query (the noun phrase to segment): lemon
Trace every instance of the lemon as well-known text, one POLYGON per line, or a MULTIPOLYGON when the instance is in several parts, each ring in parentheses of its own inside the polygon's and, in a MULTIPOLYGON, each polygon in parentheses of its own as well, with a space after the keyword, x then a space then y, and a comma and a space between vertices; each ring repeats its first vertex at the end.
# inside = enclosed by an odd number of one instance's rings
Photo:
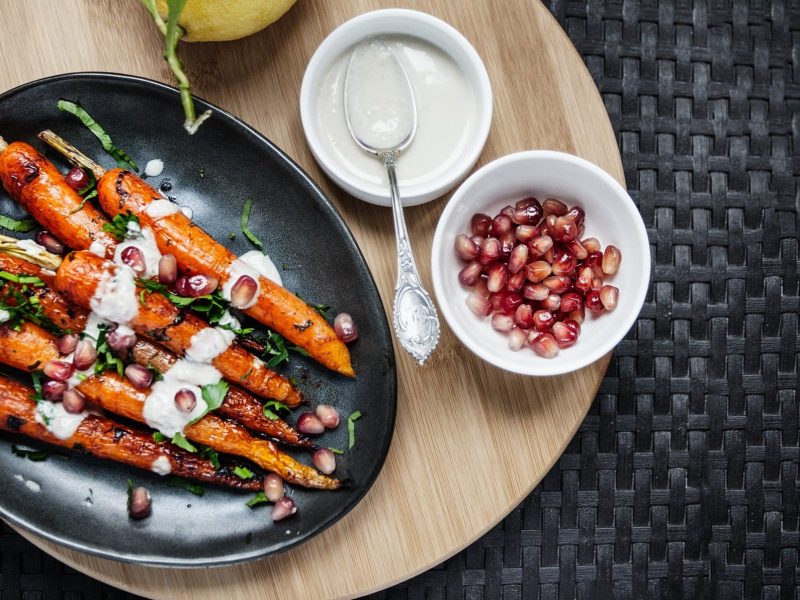
MULTIPOLYGON (((181 40, 202 42, 235 40, 252 34, 263 29, 284 15, 296 0, 188 0, 177 21, 187 34, 181 40)), ((166 0, 157 0, 158 9, 164 19, 166 19, 167 9, 166 0)))

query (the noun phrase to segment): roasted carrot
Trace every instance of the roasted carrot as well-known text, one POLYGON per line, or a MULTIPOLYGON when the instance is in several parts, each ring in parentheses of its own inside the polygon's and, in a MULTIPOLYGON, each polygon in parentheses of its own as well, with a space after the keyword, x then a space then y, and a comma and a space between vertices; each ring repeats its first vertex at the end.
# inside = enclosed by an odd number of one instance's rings
POLYGON ((188 453, 168 443, 156 443, 149 433, 138 431, 104 417, 88 413, 71 437, 64 439, 55 436, 42 424, 36 421, 36 402, 32 399, 33 389, 0 375, 0 429, 24 435, 32 439, 56 446, 79 450, 99 458, 111 460, 146 470, 165 472, 168 464, 171 475, 187 478, 240 490, 258 491, 262 484, 262 478, 258 475, 246 480, 235 475, 227 468, 216 470, 210 461, 188 453))
MULTIPOLYGON (((324 489, 336 489, 341 485, 338 480, 322 475, 313 468, 299 462, 290 456, 281 452, 274 443, 252 437, 246 429, 235 423, 207 414, 198 421, 186 427, 183 433, 187 439, 210 447, 220 452, 235 455, 249 460, 264 469, 276 473, 286 481, 306 487, 324 489)), ((108 372, 100 376, 92 377, 78 384, 77 389, 90 401, 116 414, 135 421, 143 422, 143 407, 148 393, 136 389, 126 380, 113 373, 108 372)))
MULTIPOLYGON (((298 447, 313 448, 314 444, 305 436, 301 434, 282 419, 269 419, 264 414, 262 404, 253 396, 235 386, 231 385, 222 404, 214 413, 234 420, 256 432, 263 433, 282 443, 298 447)), ((128 355, 131 361, 146 367, 151 367, 164 374, 177 360, 176 356, 150 341, 140 339, 129 351, 128 355)))
MULTIPOLYGON (((174 352, 182 354, 191 346, 192 337, 210 326, 191 313, 181 311, 160 293, 140 290, 141 298, 138 314, 129 325, 138 333, 159 342, 174 352)), ((279 400, 290 406, 296 406, 302 402, 302 396, 287 379, 267 367, 263 362, 242 348, 232 344, 211 362, 228 380, 233 381, 258 395, 279 400)), ((72 253, 66 257, 57 271, 55 285, 57 290, 72 303, 87 309, 91 307, 91 301, 104 274, 120 268, 113 263, 86 251, 72 253)))
POLYGON ((47 361, 60 358, 55 339, 46 331, 33 323, 24 322, 19 324, 18 329, 5 325, 0 325, 0 363, 25 371, 33 371, 41 368, 47 361))
POLYGON ((103 225, 109 221, 90 203, 83 203, 83 198, 66 183, 65 179, 55 166, 30 145, 20 142, 13 142, 0 151, 0 180, 8 193, 37 221, 69 247, 75 249, 88 249, 95 240, 105 246, 107 256, 113 256, 113 249, 116 245, 116 240, 103 230, 103 225))
MULTIPOLYGON (((145 209, 151 202, 164 198, 161 194, 134 174, 114 168, 100 178, 97 185, 99 202, 109 216, 130 212, 138 217, 142 226, 151 228, 161 252, 174 254, 183 273, 213 275, 223 282, 229 277, 228 269, 237 257, 228 249, 216 241, 181 212, 158 218, 151 218, 145 209)), ((259 281, 260 293, 256 304, 244 312, 304 349, 316 360, 328 368, 351 377, 355 375, 347 346, 339 340, 333 328, 310 306, 291 292, 262 276, 259 281)))

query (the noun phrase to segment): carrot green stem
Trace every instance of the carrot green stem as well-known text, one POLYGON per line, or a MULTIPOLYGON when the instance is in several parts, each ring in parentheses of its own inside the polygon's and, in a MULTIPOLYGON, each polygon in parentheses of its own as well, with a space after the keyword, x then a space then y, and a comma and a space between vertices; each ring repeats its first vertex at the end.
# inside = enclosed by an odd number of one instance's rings
POLYGON ((107 172, 102 167, 65 140, 50 130, 45 130, 38 134, 39 138, 52 147, 66 158, 73 164, 89 170, 93 173, 98 180, 107 172))

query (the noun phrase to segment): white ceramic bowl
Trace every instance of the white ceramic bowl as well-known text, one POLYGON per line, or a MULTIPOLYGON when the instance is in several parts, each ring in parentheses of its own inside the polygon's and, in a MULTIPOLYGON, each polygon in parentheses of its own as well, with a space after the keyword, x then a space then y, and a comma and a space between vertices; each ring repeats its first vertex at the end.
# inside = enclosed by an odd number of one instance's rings
POLYGON ((633 325, 644 302, 651 271, 650 248, 645 227, 637 208, 625 190, 607 173, 592 163, 571 155, 552 151, 528 151, 505 156, 483 167, 468 178, 454 194, 441 215, 434 237, 432 252, 432 272, 434 289, 441 311, 450 327, 465 346, 485 361, 508 371, 526 375, 547 376, 570 372, 591 364, 613 349, 633 325), (504 206, 530 196, 539 198, 556 197, 571 205, 576 204, 584 208, 586 215, 585 237, 596 237, 604 247, 611 243, 620 249, 622 256, 619 272, 604 281, 619 288, 619 301, 615 310, 595 316, 588 309, 579 339, 574 346, 561 350, 555 358, 548 359, 537 356, 527 345, 517 352, 508 349, 507 335, 493 330, 490 318, 480 319, 468 307, 465 301, 471 290, 460 283, 457 276, 463 264, 454 251, 454 237, 461 232, 471 233, 470 223, 472 215, 481 212, 494 217, 504 206))
POLYGON ((322 142, 316 116, 317 93, 325 75, 348 48, 367 37, 378 35, 402 34, 420 38, 436 46, 450 56, 464 73, 474 92, 478 107, 479 119, 460 157, 438 177, 423 184, 412 186, 400 186, 404 206, 411 206, 427 202, 441 196, 457 185, 475 164, 486 142, 492 118, 492 93, 488 74, 482 61, 472 45, 453 27, 441 20, 426 13, 404 9, 385 9, 362 14, 340 25, 325 39, 312 56, 304 75, 300 97, 301 120, 309 147, 320 166, 333 181, 351 195, 374 204, 390 206, 389 187, 364 181, 343 168, 322 142))

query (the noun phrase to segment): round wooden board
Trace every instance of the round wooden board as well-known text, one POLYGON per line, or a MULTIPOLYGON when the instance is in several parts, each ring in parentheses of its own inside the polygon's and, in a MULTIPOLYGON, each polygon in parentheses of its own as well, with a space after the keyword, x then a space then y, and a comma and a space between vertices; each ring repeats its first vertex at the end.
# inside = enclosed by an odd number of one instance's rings
MULTIPOLYGON (((569 376, 536 379, 514 376, 480 363, 444 328, 441 343, 431 362, 421 369, 398 348, 399 402, 396 432, 386 465, 370 494, 348 516, 311 541, 284 554, 256 562, 218 569, 176 570, 132 566, 77 553, 20 532, 39 547, 77 569, 116 586, 144 596, 174 599, 320 598, 353 597, 384 588, 433 567, 482 535, 524 499, 557 459, 583 419, 607 367, 608 357, 569 376)), ((265 134, 302 165, 326 190, 354 232, 379 286, 385 307, 391 304, 396 270, 390 211, 354 200, 333 186, 320 172, 305 143, 299 119, 298 95, 304 69, 315 48, 333 28, 353 16, 377 8, 401 5, 435 14, 464 33, 485 61, 494 89, 494 124, 479 164, 518 150, 545 148, 574 153, 596 163, 624 184, 620 156, 603 103, 579 55, 550 13, 537 0, 406 0, 400 3, 393 0, 301 0, 284 18, 260 34, 233 43, 182 45, 182 55, 197 94, 229 110, 265 134)), ((7 5, 0 23, 0 36, 14 52, 0 53, 0 91, 51 74, 95 70, 130 73, 173 83, 161 54, 164 41, 137 0, 40 0, 7 5)), ((430 244, 445 198, 406 211, 414 248, 424 281, 430 287, 430 244)), ((15 116, 0 115, 1 122, 15 116)))

